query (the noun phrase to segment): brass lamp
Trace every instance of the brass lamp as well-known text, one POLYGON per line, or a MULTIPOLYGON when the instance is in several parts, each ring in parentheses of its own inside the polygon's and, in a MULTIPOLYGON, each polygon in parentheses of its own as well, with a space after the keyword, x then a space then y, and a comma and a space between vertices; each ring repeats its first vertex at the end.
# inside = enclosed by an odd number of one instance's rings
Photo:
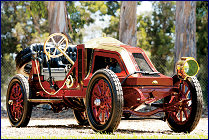
POLYGON ((196 60, 192 57, 181 57, 181 58, 176 64, 176 68, 177 74, 180 78, 185 79, 188 77, 191 77, 196 75, 197 74, 199 70, 199 66, 196 60))

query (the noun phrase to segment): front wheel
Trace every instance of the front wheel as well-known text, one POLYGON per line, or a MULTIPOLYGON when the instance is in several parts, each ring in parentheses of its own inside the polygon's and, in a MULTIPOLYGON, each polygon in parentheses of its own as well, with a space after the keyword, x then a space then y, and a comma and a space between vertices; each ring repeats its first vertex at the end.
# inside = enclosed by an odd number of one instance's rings
POLYGON ((104 70, 99 70, 95 72, 95 73, 92 77, 87 88, 86 100, 87 114, 89 122, 94 131, 104 133, 110 133, 114 131, 118 126, 120 122, 122 116, 123 110, 122 111, 123 105, 123 94, 121 85, 119 80, 116 74, 110 70, 106 69, 102 69, 104 70))
POLYGON ((27 101, 28 97, 29 99, 30 93, 28 81, 23 75, 19 74, 17 74, 17 75, 13 77, 9 84, 7 92, 6 100, 7 114, 9 118, 11 125, 17 127, 23 127, 28 125, 31 115, 32 110, 32 106, 31 103, 27 101))
POLYGON ((178 86, 179 88, 178 96, 172 96, 167 98, 165 102, 173 104, 171 103, 179 102, 179 104, 175 105, 174 106, 175 110, 176 111, 166 112, 167 122, 169 126, 173 131, 178 132, 190 132, 194 130, 198 123, 200 119, 202 112, 202 104, 203 100, 202 97, 202 93, 201 88, 199 82, 196 77, 191 77, 181 81, 176 77, 174 80, 175 81, 174 85, 178 86))

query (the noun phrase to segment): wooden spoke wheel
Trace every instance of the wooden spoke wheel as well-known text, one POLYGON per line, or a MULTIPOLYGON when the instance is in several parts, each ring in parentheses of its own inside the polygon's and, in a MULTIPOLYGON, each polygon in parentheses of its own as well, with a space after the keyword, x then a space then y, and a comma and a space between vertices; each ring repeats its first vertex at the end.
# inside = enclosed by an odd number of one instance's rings
POLYGON ((202 104, 203 100, 202 97, 202 93, 201 88, 199 82, 196 77, 192 77, 190 78, 186 78, 188 79, 181 82, 179 81, 181 80, 175 80, 175 85, 179 87, 179 92, 177 96, 172 96, 166 99, 166 102, 169 103, 178 103, 173 107, 174 109, 174 111, 172 111, 166 112, 167 120, 167 122, 170 128, 176 132, 191 132, 197 125, 200 119, 202 112, 202 104))
POLYGON ((87 114, 89 121, 89 122, 93 129, 94 130, 98 132, 104 132, 108 133, 109 132, 113 132, 117 127, 118 126, 122 116, 123 110, 122 112, 123 102, 123 95, 122 88, 120 84, 120 82, 115 73, 110 70, 106 69, 102 70, 97 70, 91 79, 88 86, 86 98, 87 114))
POLYGON ((31 115, 32 110, 32 106, 27 100, 27 93, 29 96, 29 88, 27 79, 22 75, 20 74, 16 74, 18 75, 14 76, 9 84, 7 93, 6 102, 7 112, 11 125, 17 127, 23 127, 28 125, 31 115))
POLYGON ((112 98, 110 90, 110 86, 109 86, 107 81, 103 79, 100 79, 94 86, 93 91, 92 89, 91 104, 91 109, 93 112, 94 117, 97 122, 97 123, 101 124, 105 124, 108 120, 111 114, 112 110, 112 98))
POLYGON ((63 55, 63 53, 61 51, 65 52, 67 50, 68 46, 68 39, 64 34, 60 33, 53 33, 55 34, 51 34, 47 39, 44 44, 44 50, 45 54, 49 57, 47 58, 55 58, 63 55))

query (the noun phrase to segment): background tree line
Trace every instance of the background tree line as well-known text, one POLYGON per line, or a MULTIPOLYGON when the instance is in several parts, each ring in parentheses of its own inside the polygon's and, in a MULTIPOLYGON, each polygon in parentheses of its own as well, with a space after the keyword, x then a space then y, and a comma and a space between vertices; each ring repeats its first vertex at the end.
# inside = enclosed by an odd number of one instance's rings
MULTIPOLYGON (((19 2, 15 1, 10 2, 8 1, 2 1, 1 4, 1 91, 4 95, 10 78, 15 74, 15 68, 14 57, 17 52, 33 43, 40 42, 44 42, 49 35, 50 31, 49 22, 49 6, 48 2, 40 1, 23 1, 19 2)), ((145 13, 136 16, 137 20, 136 32, 137 36, 136 40, 137 46, 145 50, 155 65, 158 70, 164 74, 171 76, 173 74, 175 47, 175 25, 176 19, 175 15, 176 7, 176 2, 171 1, 167 2, 156 2, 152 2, 153 12, 145 13)), ((86 27, 96 22, 92 15, 95 14, 99 14, 101 20, 105 20, 106 16, 110 16, 110 22, 108 26, 102 29, 102 32, 109 36, 119 39, 119 33, 120 17, 122 2, 118 1, 82 1, 78 2, 70 1, 66 1, 66 10, 70 23, 67 19, 66 21, 69 25, 69 29, 68 31, 72 38, 77 44, 82 43, 85 35, 84 31, 86 27)), ((196 4, 196 35, 197 57, 197 61, 199 62, 201 70, 198 75, 204 95, 205 101, 207 104, 207 98, 208 90, 207 86, 208 76, 208 67, 207 63, 208 57, 208 1, 198 1, 196 4)), ((137 2, 137 6, 141 4, 141 2, 137 2)))

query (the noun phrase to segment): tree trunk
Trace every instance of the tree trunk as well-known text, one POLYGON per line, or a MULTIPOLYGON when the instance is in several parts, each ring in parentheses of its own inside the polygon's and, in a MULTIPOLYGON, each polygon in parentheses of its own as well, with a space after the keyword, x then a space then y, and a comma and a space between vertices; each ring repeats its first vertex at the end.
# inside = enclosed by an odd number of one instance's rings
POLYGON ((49 28, 50 34, 55 33, 64 32, 68 32, 67 14, 66 11, 66 2, 64 1, 49 1, 48 4, 48 16, 49 28))
POLYGON ((137 26, 136 28, 137 20, 136 12, 137 8, 137 2, 135 1, 123 1, 121 6, 120 21, 119 36, 119 40, 124 43, 132 46, 136 47, 137 43, 137 26))
POLYGON ((175 64, 182 56, 187 57, 192 57, 196 58, 196 39, 195 35, 196 31, 196 2, 194 1, 180 1, 176 2, 176 20, 175 31, 176 35, 175 48, 175 64))

